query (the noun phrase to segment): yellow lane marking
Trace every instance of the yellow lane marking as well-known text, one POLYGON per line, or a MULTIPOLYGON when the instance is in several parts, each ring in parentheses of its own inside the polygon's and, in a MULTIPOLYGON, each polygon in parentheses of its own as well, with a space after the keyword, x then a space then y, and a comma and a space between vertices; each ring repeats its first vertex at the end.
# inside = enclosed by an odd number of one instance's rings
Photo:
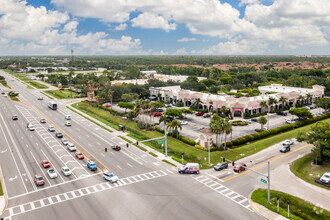
POLYGON ((259 208, 256 206, 255 202, 252 201, 252 204, 254 208, 257 212, 259 212, 259 208))
MULTIPOLYGON (((104 167, 108 170, 111 171, 111 169, 110 169, 106 166, 100 161, 92 154, 78 143, 77 141, 61 129, 60 130, 59 126, 50 119, 36 108, 33 106, 30 107, 32 108, 38 112, 39 112, 39 115, 42 115, 49 121, 54 125, 52 126, 59 128, 56 130, 59 130, 71 139, 79 146, 86 151, 90 155, 98 162, 104 167)), ((104 172, 98 167, 97 167, 100 172, 104 172)), ((88 159, 87 156, 86 159, 88 159)))
MULTIPOLYGON (((275 158, 269 162, 273 162, 277 160, 293 153, 306 147, 310 145, 311 144, 306 144, 308 145, 305 145, 288 153, 282 155, 276 158, 275 158)), ((223 180, 224 182, 230 180, 239 176, 245 174, 249 172, 251 172, 251 170, 248 170, 244 172, 237 175, 231 177, 224 180, 223 180)), ((264 166, 268 164, 267 162, 264 163, 258 166, 253 168, 252 170, 254 170, 260 167, 264 166)))

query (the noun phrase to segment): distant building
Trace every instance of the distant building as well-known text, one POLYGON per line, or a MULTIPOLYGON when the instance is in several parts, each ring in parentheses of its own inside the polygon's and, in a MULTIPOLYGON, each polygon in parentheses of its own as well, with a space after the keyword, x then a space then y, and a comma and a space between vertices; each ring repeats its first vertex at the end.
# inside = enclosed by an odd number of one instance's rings
POLYGON ((267 86, 262 86, 258 87, 261 93, 259 96, 249 97, 242 97, 236 98, 233 96, 225 94, 209 94, 181 89, 180 86, 160 87, 150 87, 150 96, 155 98, 156 100, 159 96, 161 101, 168 101, 174 104, 181 101, 185 107, 189 107, 195 103, 198 98, 201 101, 197 109, 212 111, 219 111, 222 106, 225 106, 231 112, 233 116, 242 117, 244 113, 249 113, 252 115, 261 113, 268 109, 263 109, 260 103, 265 100, 269 106, 268 101, 271 97, 277 100, 277 104, 274 104, 268 107, 270 111, 284 109, 285 106, 295 107, 296 105, 305 103, 309 95, 312 97, 312 102, 316 99, 324 96, 324 86, 314 85, 312 89, 292 87, 283 86, 280 84, 274 84, 267 86), (279 101, 281 97, 285 97, 287 101, 284 105, 279 101), (271 94, 266 94, 266 92, 274 92, 271 94), (299 98, 303 97, 303 99, 299 98))

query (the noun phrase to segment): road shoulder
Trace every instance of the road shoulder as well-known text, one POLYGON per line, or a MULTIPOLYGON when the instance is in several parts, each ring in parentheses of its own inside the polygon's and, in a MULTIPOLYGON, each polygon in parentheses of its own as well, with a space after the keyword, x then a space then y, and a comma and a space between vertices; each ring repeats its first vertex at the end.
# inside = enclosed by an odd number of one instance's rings
POLYGON ((2 171, 1 166, 0 167, 0 179, 2 187, 4 194, 3 196, 0 196, 0 216, 2 215, 8 204, 8 196, 6 188, 5 182, 2 171))

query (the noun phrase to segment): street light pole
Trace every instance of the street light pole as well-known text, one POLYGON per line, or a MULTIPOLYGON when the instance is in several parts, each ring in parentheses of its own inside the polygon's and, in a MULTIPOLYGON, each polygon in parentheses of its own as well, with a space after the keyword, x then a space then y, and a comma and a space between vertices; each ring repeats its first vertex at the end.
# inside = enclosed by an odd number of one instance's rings
POLYGON ((165 138, 165 156, 167 157, 168 156, 167 153, 167 138, 166 123, 166 113, 163 115, 165 116, 164 119, 164 124, 165 138))
POLYGON ((270 202, 270 163, 268 160, 268 174, 267 178, 268 182, 268 204, 272 204, 270 202))

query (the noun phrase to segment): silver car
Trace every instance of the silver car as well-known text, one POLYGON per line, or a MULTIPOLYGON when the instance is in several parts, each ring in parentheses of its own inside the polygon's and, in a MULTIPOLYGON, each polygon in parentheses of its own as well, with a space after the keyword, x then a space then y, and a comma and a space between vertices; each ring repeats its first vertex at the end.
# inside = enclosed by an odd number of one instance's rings
POLYGON ((66 176, 70 176, 72 173, 70 169, 67 167, 65 166, 61 168, 62 173, 66 176))
POLYGON ((114 183, 118 181, 119 179, 114 173, 107 171, 103 173, 103 178, 106 180, 111 181, 109 182, 114 183))
POLYGON ((68 145, 69 143, 67 139, 62 139, 61 141, 63 145, 68 145))
POLYGON ((53 179, 57 177, 58 176, 55 170, 56 169, 49 169, 47 172, 47 173, 51 179, 53 179))
POLYGON ((68 143, 67 146, 68 150, 72 152, 72 151, 76 151, 76 148, 74 144, 70 143, 68 143))

